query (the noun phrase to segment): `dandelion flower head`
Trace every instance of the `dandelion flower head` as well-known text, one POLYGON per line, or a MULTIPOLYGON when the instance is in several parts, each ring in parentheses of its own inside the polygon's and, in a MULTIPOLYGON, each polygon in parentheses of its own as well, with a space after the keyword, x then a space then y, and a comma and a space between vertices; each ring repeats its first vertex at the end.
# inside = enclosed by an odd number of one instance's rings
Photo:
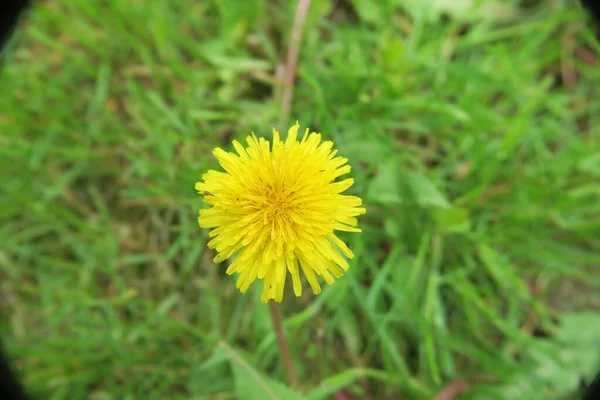
POLYGON ((334 231, 359 232, 356 217, 366 212, 359 197, 341 194, 355 182, 351 177, 337 181, 339 177, 349 173, 351 169, 346 158, 337 156, 331 141, 321 142, 321 134, 306 130, 301 140, 298 139, 299 123, 289 129, 286 141, 281 140, 278 132, 274 128, 272 143, 253 134, 246 139, 247 147, 242 146, 238 141, 232 141, 237 154, 214 148, 213 153, 225 172, 211 170, 201 176, 203 181, 194 186, 211 208, 200 210, 198 221, 201 228, 210 228, 208 247, 216 250, 215 263, 232 258, 226 274, 239 273, 236 286, 243 294, 256 279, 263 280, 261 301, 266 303, 271 299, 282 301, 287 273, 291 275, 294 294, 299 297, 302 293, 301 270, 315 294, 321 291, 317 274, 327 283, 331 284, 350 268, 346 258, 352 259, 353 253, 334 231))

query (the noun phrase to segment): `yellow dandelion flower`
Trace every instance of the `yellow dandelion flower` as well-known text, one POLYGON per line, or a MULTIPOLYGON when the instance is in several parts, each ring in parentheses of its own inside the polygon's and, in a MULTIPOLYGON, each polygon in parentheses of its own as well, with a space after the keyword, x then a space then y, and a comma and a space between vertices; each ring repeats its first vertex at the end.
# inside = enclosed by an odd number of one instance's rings
POLYGON ((239 273, 236 286, 243 294, 256 279, 263 280, 262 302, 282 301, 287 272, 291 275, 295 296, 301 296, 300 269, 305 275, 314 293, 322 291, 317 278, 318 274, 330 285, 348 269, 350 265, 342 255, 352 259, 352 252, 333 231, 359 232, 356 216, 364 214, 366 209, 361 207, 362 201, 359 197, 340 194, 354 184, 352 177, 336 182, 336 178, 351 172, 346 158, 337 156, 331 141, 321 142, 321 134, 306 130, 301 141, 297 140, 299 125, 297 123, 289 129, 286 141, 280 140, 279 133, 273 128, 273 144, 263 138, 258 138, 253 134, 246 139, 248 147, 244 148, 237 140, 232 143, 238 154, 230 153, 216 147, 212 152, 226 172, 210 170, 202 176, 203 182, 197 182, 195 188, 212 208, 200 210, 198 220, 201 228, 210 228, 208 247, 216 250, 216 264, 235 256, 226 274, 239 273))

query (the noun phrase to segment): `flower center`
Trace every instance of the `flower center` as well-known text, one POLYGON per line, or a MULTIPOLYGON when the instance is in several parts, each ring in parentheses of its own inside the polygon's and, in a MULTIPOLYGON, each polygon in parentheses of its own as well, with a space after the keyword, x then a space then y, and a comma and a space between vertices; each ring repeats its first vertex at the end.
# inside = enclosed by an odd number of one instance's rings
POLYGON ((270 195, 267 198, 267 205, 266 212, 270 218, 275 218, 280 219, 289 220, 287 212, 292 206, 290 197, 288 193, 283 193, 279 191, 271 191, 270 195))

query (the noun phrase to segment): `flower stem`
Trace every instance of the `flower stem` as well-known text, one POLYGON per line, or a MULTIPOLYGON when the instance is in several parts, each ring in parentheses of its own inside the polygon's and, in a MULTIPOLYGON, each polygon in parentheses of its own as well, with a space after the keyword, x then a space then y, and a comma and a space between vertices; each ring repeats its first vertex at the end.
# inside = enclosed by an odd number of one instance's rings
POLYGON ((312 0, 298 0, 294 23, 292 29, 290 41, 288 47, 287 59, 283 75, 283 92, 281 100, 282 101, 281 120, 282 125, 286 124, 289 117, 293 93, 293 89, 299 55, 300 45, 303 27, 310 4, 312 0))
POLYGON ((298 387, 298 378, 293 363, 288 343, 285 337, 278 305, 276 302, 270 301, 269 306, 278 345, 285 369, 288 382, 292 387, 298 387))

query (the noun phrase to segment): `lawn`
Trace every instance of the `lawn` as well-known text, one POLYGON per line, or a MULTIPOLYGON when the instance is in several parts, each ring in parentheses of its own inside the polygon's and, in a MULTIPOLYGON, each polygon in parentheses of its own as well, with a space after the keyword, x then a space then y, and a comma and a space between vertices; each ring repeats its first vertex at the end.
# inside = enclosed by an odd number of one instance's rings
POLYGON ((572 399, 600 367, 600 41, 597 28, 575 1, 314 0, 306 16, 290 115, 282 118, 280 72, 286 57, 297 2, 288 1, 55 0, 35 3, 4 52, 0 74, 0 176, 2 183, 0 215, 0 333, 28 390, 39 399, 284 399, 395 399, 428 400, 444 389, 471 385, 456 400, 501 400, 572 399), (316 297, 308 289, 297 299, 288 286, 281 310, 300 384, 295 390, 287 385, 267 305, 260 303, 261 285, 255 284, 243 296, 207 247, 208 231, 197 226, 198 209, 205 207, 193 186, 208 169, 220 169, 211 152, 216 145, 232 151, 232 139, 242 140, 252 132, 270 139, 272 126, 284 132, 296 119, 334 142, 340 154, 349 159, 355 184, 348 193, 362 197, 368 213, 358 219, 363 232, 342 236, 356 254, 347 273, 316 297))

